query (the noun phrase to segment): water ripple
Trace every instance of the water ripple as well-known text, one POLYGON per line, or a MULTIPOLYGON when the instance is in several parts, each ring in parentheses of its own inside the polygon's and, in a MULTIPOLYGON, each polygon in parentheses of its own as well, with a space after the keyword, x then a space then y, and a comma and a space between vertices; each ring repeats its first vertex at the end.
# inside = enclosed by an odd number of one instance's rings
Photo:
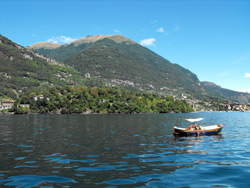
POLYGON ((26 188, 37 187, 39 184, 44 183, 51 183, 49 182, 56 183, 66 183, 70 182, 74 183, 75 182, 73 179, 56 176, 44 176, 26 175, 22 175, 20 176, 12 176, 7 179, 0 180, 0 182, 9 182, 4 184, 6 186, 16 186, 16 188, 26 188))
POLYGON ((198 187, 250 187, 249 179, 250 169, 250 159, 249 136, 250 118, 248 113, 193 113, 189 114, 151 114, 129 115, 91 115, 87 116, 79 115, 37 115, 13 116, 7 120, 0 121, 0 187, 10 186, 15 187, 107 187, 198 187), (172 137, 172 125, 186 125, 186 118, 204 117, 204 125, 219 123, 225 124, 223 134, 215 136, 189 137, 172 137))

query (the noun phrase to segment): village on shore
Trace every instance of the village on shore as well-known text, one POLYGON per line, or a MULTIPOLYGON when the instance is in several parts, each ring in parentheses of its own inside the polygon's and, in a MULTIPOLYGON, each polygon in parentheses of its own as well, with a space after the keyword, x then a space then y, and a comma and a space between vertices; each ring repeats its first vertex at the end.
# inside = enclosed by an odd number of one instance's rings
MULTIPOLYGON (((206 102, 199 100, 188 99, 186 96, 182 95, 181 94, 180 100, 182 100, 186 102, 188 104, 192 106, 194 112, 240 112, 250 112, 250 103, 243 104, 231 102, 206 102)), ((13 108, 14 104, 14 101, 8 101, 4 100, 6 101, 0 101, 0 112, 4 113, 8 112, 9 109, 13 108)), ((42 100, 49 100, 49 98, 46 98, 42 95, 37 95, 33 97, 34 102, 35 101, 42 100)), ((30 108, 30 104, 21 104, 18 106, 29 109, 30 108)))

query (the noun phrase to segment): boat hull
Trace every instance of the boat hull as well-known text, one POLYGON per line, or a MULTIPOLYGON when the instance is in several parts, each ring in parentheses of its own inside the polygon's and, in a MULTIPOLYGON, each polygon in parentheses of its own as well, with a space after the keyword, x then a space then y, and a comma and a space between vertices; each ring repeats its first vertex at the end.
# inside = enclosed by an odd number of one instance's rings
POLYGON ((204 130, 193 130, 181 128, 175 127, 173 129, 173 135, 178 136, 196 136, 211 135, 215 135, 220 133, 223 127, 223 125, 218 125, 214 126, 210 126, 204 127, 204 130))

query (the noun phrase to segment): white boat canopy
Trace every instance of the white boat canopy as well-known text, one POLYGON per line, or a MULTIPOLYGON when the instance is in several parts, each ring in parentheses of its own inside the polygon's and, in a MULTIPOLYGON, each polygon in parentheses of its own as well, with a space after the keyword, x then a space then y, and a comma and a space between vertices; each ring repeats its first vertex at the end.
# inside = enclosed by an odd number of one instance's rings
POLYGON ((195 119, 186 119, 187 121, 192 122, 197 122, 203 120, 205 118, 197 118, 195 119))

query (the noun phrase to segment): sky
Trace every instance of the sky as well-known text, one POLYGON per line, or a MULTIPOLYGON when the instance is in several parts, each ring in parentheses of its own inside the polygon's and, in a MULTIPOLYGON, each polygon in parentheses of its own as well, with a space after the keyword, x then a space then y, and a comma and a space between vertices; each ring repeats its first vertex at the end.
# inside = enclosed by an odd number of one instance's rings
POLYGON ((200 81, 209 81, 228 89, 239 91, 250 92, 250 0, 0 0, 0 34, 21 45, 26 47, 37 42, 68 43, 85 36, 101 34, 103 35, 120 34, 148 48, 173 63, 178 64, 196 74, 200 81))

